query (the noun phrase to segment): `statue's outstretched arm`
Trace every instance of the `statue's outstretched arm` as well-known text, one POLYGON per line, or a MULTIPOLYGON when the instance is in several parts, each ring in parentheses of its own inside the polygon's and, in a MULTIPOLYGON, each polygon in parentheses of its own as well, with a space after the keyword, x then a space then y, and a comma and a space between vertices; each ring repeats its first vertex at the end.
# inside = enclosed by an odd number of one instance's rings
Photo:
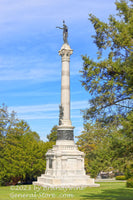
POLYGON ((56 28, 63 29, 63 28, 57 26, 56 28))

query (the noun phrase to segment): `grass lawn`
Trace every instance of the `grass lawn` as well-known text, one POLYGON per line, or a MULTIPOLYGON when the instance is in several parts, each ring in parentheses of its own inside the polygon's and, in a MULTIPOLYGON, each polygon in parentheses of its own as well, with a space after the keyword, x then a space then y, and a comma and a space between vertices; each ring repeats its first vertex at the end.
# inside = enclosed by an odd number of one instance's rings
POLYGON ((126 183, 124 182, 103 182, 105 183, 100 183, 100 187, 96 188, 92 188, 76 189, 48 189, 41 187, 31 185, 13 186, 0 187, 0 200, 37 200, 65 200, 113 200, 133 200, 133 189, 131 188, 126 188, 126 183))

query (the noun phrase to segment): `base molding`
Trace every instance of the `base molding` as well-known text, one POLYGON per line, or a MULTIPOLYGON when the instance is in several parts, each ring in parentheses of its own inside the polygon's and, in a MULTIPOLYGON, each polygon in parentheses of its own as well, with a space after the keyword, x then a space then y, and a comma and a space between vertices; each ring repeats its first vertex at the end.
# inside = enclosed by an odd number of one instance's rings
POLYGON ((37 182, 33 182, 33 185, 41 186, 46 187, 51 187, 55 188, 56 186, 56 188, 60 187, 64 188, 75 187, 73 188, 78 187, 98 187, 101 185, 94 183, 94 179, 92 179, 88 176, 87 175, 81 176, 77 176, 73 177, 75 176, 61 177, 54 177, 48 176, 44 174, 39 177, 38 176, 38 180, 37 182))

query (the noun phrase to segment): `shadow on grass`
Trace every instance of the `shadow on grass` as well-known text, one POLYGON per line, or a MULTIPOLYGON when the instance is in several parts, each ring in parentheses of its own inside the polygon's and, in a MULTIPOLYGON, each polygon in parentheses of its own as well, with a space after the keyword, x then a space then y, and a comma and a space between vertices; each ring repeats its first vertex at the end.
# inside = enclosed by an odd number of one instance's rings
POLYGON ((102 193, 96 194, 96 193, 94 194, 90 193, 80 196, 85 200, 98 200, 96 199, 101 200, 133 200, 133 189, 128 189, 129 188, 125 189, 109 189, 111 190, 107 189, 106 190, 104 189, 100 192, 102 193))

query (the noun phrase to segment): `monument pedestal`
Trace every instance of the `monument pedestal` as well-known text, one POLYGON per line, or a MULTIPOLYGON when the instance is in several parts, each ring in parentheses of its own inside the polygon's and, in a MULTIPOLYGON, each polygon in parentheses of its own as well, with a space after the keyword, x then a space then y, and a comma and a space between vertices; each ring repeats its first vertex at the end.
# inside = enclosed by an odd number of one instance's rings
POLYGON ((84 153, 78 150, 73 140, 57 140, 55 145, 54 145, 52 149, 48 150, 46 154, 46 159, 47 161, 45 174, 42 174, 41 176, 37 178, 37 182, 33 182, 34 186, 35 185, 46 187, 89 187, 87 186, 93 187, 97 187, 100 185, 94 183, 94 179, 91 178, 85 174, 84 165, 84 153))

